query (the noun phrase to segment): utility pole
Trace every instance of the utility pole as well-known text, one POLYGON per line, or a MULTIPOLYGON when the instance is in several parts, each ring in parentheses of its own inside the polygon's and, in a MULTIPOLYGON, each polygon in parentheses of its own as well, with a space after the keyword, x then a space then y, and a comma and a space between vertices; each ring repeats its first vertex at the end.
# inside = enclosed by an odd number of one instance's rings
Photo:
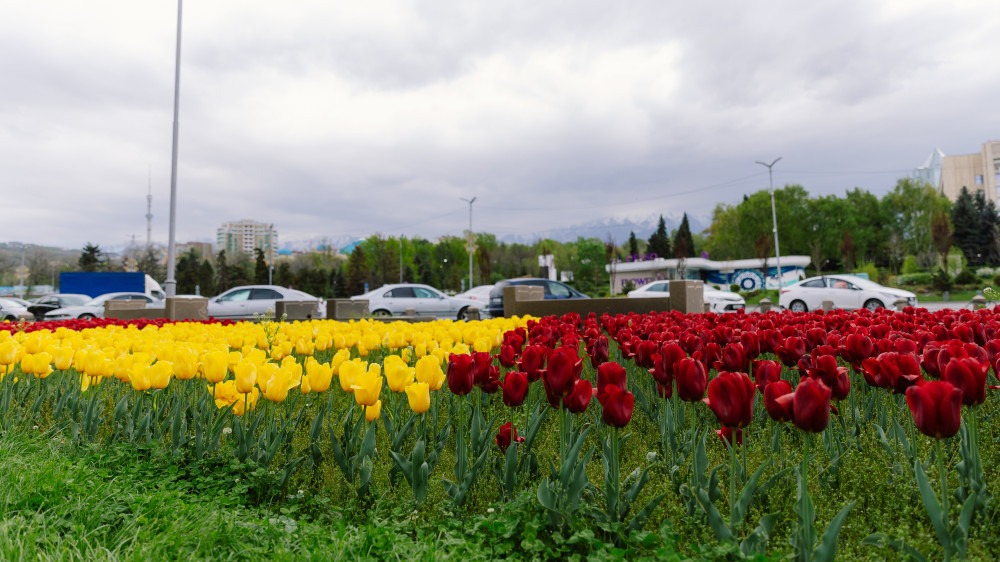
POLYGON ((176 243, 175 229, 176 221, 176 193, 179 127, 179 96, 182 28, 182 0, 178 0, 177 33, 176 40, 175 73, 173 114, 171 181, 169 212, 169 227, 167 265, 167 276, 164 287, 167 297, 176 297, 175 263, 176 243))
MULTIPOLYGON (((778 287, 779 293, 782 286, 782 272, 780 262, 780 255, 775 205, 773 182, 772 167, 783 158, 779 157, 769 164, 759 161, 755 162, 768 168, 769 172, 770 195, 771 199, 772 212, 773 230, 775 245, 777 272, 778 287)), ((764 287, 766 290, 766 278, 764 287)))
POLYGON ((472 256, 473 252, 472 247, 473 246, 472 239, 473 234, 472 227, 472 206, 478 197, 475 196, 471 199, 460 198, 461 200, 469 203, 469 229, 467 239, 467 249, 469 256, 469 285, 467 290, 473 288, 473 269, 472 256))

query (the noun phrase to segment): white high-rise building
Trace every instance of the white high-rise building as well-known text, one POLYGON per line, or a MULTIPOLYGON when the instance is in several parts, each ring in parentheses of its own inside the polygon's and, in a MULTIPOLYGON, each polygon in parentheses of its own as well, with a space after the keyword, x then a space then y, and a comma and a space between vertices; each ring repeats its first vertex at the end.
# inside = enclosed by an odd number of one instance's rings
POLYGON ((225 250, 227 254, 234 255, 240 253, 253 254, 256 247, 261 249, 269 261, 273 261, 277 251, 278 234, 273 225, 249 220, 240 220, 242 221, 225 223, 217 230, 217 237, 216 250, 225 250))

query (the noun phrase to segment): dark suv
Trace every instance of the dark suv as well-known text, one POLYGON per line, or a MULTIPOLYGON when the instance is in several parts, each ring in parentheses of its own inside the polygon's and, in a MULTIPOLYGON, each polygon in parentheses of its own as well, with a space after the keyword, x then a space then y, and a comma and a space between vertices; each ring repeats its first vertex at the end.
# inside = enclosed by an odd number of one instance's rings
POLYGON ((519 278, 506 280, 496 283, 489 295, 489 302, 486 310, 491 317, 498 318, 504 316, 503 295, 503 287, 522 285, 543 287, 545 299, 585 299, 590 297, 563 283, 542 278, 519 278))

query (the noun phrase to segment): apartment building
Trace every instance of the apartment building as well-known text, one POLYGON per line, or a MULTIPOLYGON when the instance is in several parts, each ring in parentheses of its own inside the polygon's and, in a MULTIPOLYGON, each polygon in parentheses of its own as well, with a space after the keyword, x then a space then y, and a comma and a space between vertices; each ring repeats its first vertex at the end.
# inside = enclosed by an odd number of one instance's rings
POLYGON ((217 231, 216 251, 225 250, 227 254, 232 255, 243 253, 252 255, 257 247, 261 249, 269 260, 273 260, 277 252, 278 234, 273 225, 249 220, 240 220, 242 221, 224 223, 217 231))

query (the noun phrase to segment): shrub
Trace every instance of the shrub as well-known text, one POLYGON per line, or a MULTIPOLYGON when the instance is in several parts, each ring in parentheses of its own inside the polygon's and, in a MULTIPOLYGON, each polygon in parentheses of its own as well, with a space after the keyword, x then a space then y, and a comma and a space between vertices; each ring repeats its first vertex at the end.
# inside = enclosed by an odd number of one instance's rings
POLYGON ((931 284, 933 280, 933 275, 925 272, 919 272, 921 273, 906 274, 895 276, 895 284, 900 286, 917 285, 924 285, 931 284))
POLYGON ((857 274, 859 273, 863 273, 867 274, 869 280, 877 281, 879 277, 879 272, 877 268, 874 263, 870 262, 866 262, 857 265, 854 272, 857 274))
POLYGON ((920 270, 915 256, 911 255, 907 255, 904 260, 901 269, 901 273, 905 275, 918 273, 920 270))
POLYGON ((626 294, 636 288, 636 286, 633 280, 630 279, 625 281, 622 285, 622 293, 626 294))
POLYGON ((741 289, 740 285, 736 284, 731 284, 730 287, 730 291, 734 292, 735 293, 739 293, 741 289))
POLYGON ((953 282, 947 271, 942 268, 938 268, 933 277, 932 284, 935 290, 942 291, 947 291, 951 289, 953 282))
POLYGON ((961 270, 954 278, 954 283, 958 285, 966 285, 977 284, 981 281, 970 270, 966 268, 961 270))

